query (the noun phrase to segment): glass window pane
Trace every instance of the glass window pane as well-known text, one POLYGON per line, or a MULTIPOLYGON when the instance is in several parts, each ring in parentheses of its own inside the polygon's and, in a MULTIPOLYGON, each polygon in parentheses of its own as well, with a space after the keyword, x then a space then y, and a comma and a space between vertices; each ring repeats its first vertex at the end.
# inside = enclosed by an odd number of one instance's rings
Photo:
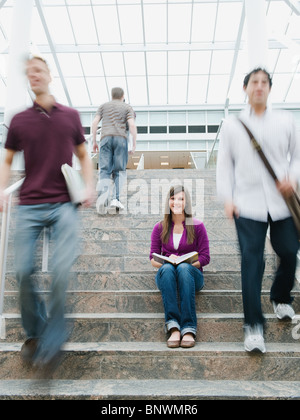
POLYGON ((219 7, 216 30, 215 40, 220 42, 229 41, 235 41, 237 37, 242 13, 242 3, 228 2, 230 3, 220 3, 219 7), (226 16, 229 18, 224 18, 226 16))
POLYGON ((47 22, 48 27, 54 43, 58 45, 63 44, 74 44, 74 38, 69 18, 66 8, 60 7, 45 7, 44 10, 45 18, 47 22))
POLYGON ((146 54, 147 62, 148 75, 151 76, 158 76, 167 75, 167 53, 165 52, 150 52, 146 54))
POLYGON ((216 3, 212 4, 199 4, 195 3, 194 6, 192 22, 192 42, 210 42, 213 40, 216 15, 217 7, 216 3))
POLYGON ((169 112, 169 125, 177 126, 180 125, 186 125, 186 113, 184 112, 169 112))
POLYGON ((91 98, 92 104, 98 107, 99 106, 103 103, 104 103, 110 100, 110 94, 108 93, 104 77, 87 77, 86 81, 87 83, 91 98))
POLYGON ((167 102, 167 77, 151 76, 149 78, 149 87, 150 103, 153 105, 165 105, 167 102))
POLYGON ((137 125, 142 126, 148 126, 148 112, 137 112, 136 115, 136 121, 137 125))
POLYGON ((69 7, 69 11, 72 24, 75 35, 76 41, 79 44, 97 44, 97 36, 91 7, 69 7))
POLYGON ((107 6, 103 7, 99 6, 95 6, 94 9, 95 19, 97 23, 97 27, 99 38, 101 44, 120 44, 121 42, 119 28, 118 20, 117 11, 115 6, 107 6))
POLYGON ((106 74, 110 76, 118 76, 123 75, 125 74, 124 70, 124 66, 122 53, 103 53, 102 55, 105 73, 106 74))
POLYGON ((150 125, 153 126, 166 126, 167 124, 167 112, 150 112, 150 125))
POLYGON ((141 76, 136 76, 138 77, 129 77, 127 78, 128 88, 130 94, 129 99, 130 103, 134 108, 134 105, 147 105, 148 102, 147 97, 147 91, 146 78, 141 76))
POLYGON ((198 105, 196 104, 201 104, 205 103, 206 99, 207 88, 208 80, 208 76, 190 76, 189 78, 188 95, 188 103, 198 105))
POLYGON ((168 86, 169 104, 182 104, 186 103, 187 97, 187 76, 170 76, 168 79, 168 86))
POLYGON ((189 111, 188 114, 188 125, 192 126, 193 125, 206 125, 206 115, 205 111, 189 111))
POLYGON ((189 72, 188 71, 189 53, 180 51, 181 52, 169 52, 168 55, 168 67, 169 75, 185 75, 189 72))
POLYGON ((83 76, 82 69, 78 54, 57 54, 61 69, 65 77, 74 77, 83 76))
POLYGON ((162 43, 166 42, 167 38, 167 26, 166 24, 167 16, 166 12, 167 10, 165 5, 156 5, 150 4, 152 5, 145 5, 144 8, 145 35, 147 43, 162 43))
POLYGON ((124 54, 125 64, 126 70, 126 74, 129 76, 145 75, 145 55, 144 53, 134 52, 129 52, 124 54))
POLYGON ((185 43, 190 41, 191 14, 191 4, 169 4, 168 11, 168 41, 172 43, 173 42, 183 42, 185 43))
POLYGON ((74 107, 87 106, 91 105, 91 104, 86 87, 85 83, 83 78, 65 78, 68 90, 71 98, 72 104, 74 107))
POLYGON ((98 53, 81 53, 80 56, 84 73, 87 76, 92 76, 97 77, 104 76, 103 67, 101 57, 102 56, 98 53))
POLYGON ((119 13, 121 29, 122 41, 124 44, 129 43, 143 43, 143 34, 142 19, 141 6, 131 6, 127 5, 125 6, 119 6, 119 13))

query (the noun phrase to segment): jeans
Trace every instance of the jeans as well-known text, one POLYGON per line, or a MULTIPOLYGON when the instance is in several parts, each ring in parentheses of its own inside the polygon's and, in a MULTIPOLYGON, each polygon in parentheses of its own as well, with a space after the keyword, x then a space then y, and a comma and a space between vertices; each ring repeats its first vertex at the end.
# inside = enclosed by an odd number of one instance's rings
POLYGON ((67 337, 64 316, 65 298, 69 272, 75 257, 77 242, 78 217, 76 208, 71 202, 66 203, 29 205, 18 206, 15 247, 16 274, 19 286, 21 315, 24 329, 28 338, 39 338, 39 347, 37 351, 38 355, 46 361, 54 357, 67 337), (38 294, 32 276, 34 269, 34 254, 37 240, 44 227, 51 227, 55 246, 51 264, 52 274, 52 280, 48 312, 47 316, 45 303, 38 294))
POLYGON ((159 270, 156 276, 156 284, 161 292, 164 306, 166 331, 170 331, 172 328, 176 328, 180 331, 182 336, 189 332, 196 336, 197 328, 197 322, 195 298, 195 293, 203 288, 204 284, 204 280, 202 272, 198 269, 190 264, 184 263, 174 266, 166 262, 159 270), (179 292, 180 308, 177 296, 179 292))
POLYGON ((120 200, 120 193, 126 178, 126 170, 128 159, 128 143, 126 138, 118 136, 107 136, 102 139, 100 143, 99 163, 100 171, 100 177, 98 190, 103 202, 104 203, 108 201, 112 192, 112 199, 120 200), (111 193, 111 178, 113 181, 113 189, 111 193))
POLYGON ((264 324, 265 320, 262 312, 261 301, 261 295, 262 281, 265 267, 264 254, 265 242, 268 226, 270 223, 270 237, 272 246, 274 250, 279 257, 280 261, 271 290, 270 297, 272 302, 289 304, 293 301, 291 294, 294 284, 295 275, 297 260, 297 254, 299 247, 299 243, 296 229, 292 219, 290 218, 274 222, 270 218, 269 222, 260 222, 240 217, 235 219, 237 231, 241 252, 241 260, 242 290, 245 320, 245 324, 249 325, 264 324))

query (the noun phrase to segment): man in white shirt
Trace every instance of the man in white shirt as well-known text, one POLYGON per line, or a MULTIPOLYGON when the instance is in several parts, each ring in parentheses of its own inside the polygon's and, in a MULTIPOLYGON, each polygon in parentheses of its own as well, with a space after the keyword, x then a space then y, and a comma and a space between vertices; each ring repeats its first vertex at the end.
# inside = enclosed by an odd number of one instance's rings
POLYGON ((291 293, 294 283, 299 244, 297 231, 283 197, 291 194, 295 190, 300 179, 300 140, 291 114, 281 111, 272 111, 267 104, 272 85, 271 77, 265 69, 257 68, 247 75, 244 81, 244 89, 248 96, 249 104, 239 117, 252 132, 268 159, 280 182, 276 185, 257 152, 252 145, 248 134, 238 118, 230 117, 226 120, 222 129, 217 166, 217 184, 218 196, 223 200, 227 217, 235 220, 241 252, 242 287, 245 322, 245 351, 260 350, 266 352, 263 335, 263 326, 265 321, 261 306, 261 289, 264 270, 264 253, 266 234, 269 225, 272 246, 281 260, 271 290, 271 298, 275 313, 279 319, 293 318, 295 313, 291 305, 292 301, 291 293))

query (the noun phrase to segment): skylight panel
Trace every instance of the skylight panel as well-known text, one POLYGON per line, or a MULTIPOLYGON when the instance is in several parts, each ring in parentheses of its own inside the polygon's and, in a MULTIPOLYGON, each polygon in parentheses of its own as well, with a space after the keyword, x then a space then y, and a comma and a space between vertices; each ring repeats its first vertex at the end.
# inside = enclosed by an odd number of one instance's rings
POLYGON ((93 11, 94 9, 95 20, 97 24, 97 28, 99 36, 100 44, 120 44, 121 42, 120 36, 118 19, 117 12, 115 5, 113 6, 94 6, 93 11))
POLYGON ((147 62, 148 75, 151 76, 167 75, 167 53, 165 52, 149 52, 146 54, 147 62))
POLYGON ((187 76, 169 76, 168 81, 168 103, 171 105, 175 105, 184 104, 186 103, 187 95, 187 76))
POLYGON ((191 51, 190 58, 190 74, 208 74, 209 72, 211 57, 211 51, 191 51))
POLYGON ((168 53, 168 67, 169 75, 186 75, 188 72, 189 51, 184 51, 172 52, 172 51, 168 53))
POLYGON ((213 52, 212 62, 211 73, 214 74, 224 74, 228 73, 229 74, 231 72, 232 64, 234 53, 234 51, 217 51, 217 50, 213 52))
POLYGON ((139 76, 145 76, 146 73, 145 68, 145 54, 141 52, 126 52, 128 53, 124 53, 126 72, 127 76, 139 76))
POLYGON ((188 103, 194 105, 204 104, 206 99, 206 95, 208 80, 208 76, 202 76, 190 75, 189 79, 188 92, 188 103))
POLYGON ((80 7, 69 7, 69 11, 72 24, 75 35, 77 45, 78 44, 97 44, 97 36, 95 28, 93 16, 91 7, 84 6, 80 7))
POLYGON ((143 32, 142 21, 141 6, 131 6, 127 5, 125 6, 119 6, 119 14, 120 20, 122 41, 124 44, 129 43, 143 43, 143 32))
POLYGON ((118 76, 122 75, 122 77, 125 73, 123 59, 122 53, 103 53, 102 55, 103 59, 104 69, 106 75, 109 76, 118 76))
POLYGON ((188 43, 190 40, 191 16, 191 4, 169 4, 168 9, 168 42, 173 43, 173 42, 188 43))
POLYGON ((45 17, 53 42, 58 45, 65 44, 74 44, 75 41, 70 23, 68 14, 66 8, 58 7, 45 7, 44 10, 45 17))
POLYGON ((74 107, 89 106, 91 105, 86 85, 83 78, 67 78, 68 77, 65 78, 69 93, 71 98, 72 104, 74 107))
POLYGON ((192 22, 192 42, 211 42, 213 41, 215 21, 216 17, 216 12, 217 8, 216 3, 210 4, 207 3, 203 4, 198 4, 194 4, 192 22))
POLYGON ((81 53, 80 55, 81 61, 83 68, 84 74, 87 76, 96 76, 94 77, 104 76, 104 74, 102 62, 100 53, 81 53))
POLYGON ((154 4, 149 5, 145 4, 144 7, 144 11, 145 33, 146 43, 165 43, 167 40, 167 10, 166 5, 152 5, 154 4))
POLYGON ((70 53, 66 54, 58 54, 58 59, 61 67, 62 73, 63 73, 65 77, 81 77, 83 76, 82 69, 80 61, 78 54, 70 53))
POLYGON ((148 103, 147 94, 147 90, 146 77, 143 77, 140 76, 136 77, 129 77, 127 78, 128 88, 130 94, 128 100, 133 107, 136 105, 147 105, 148 103))
MULTIPOLYGON (((271 91, 270 97, 270 101, 273 103, 280 103, 284 101, 291 79, 291 74, 275 74, 273 78, 273 85, 271 91)), ((298 100, 299 102, 299 98, 298 96, 298 100)))
POLYGON ((229 81, 229 75, 223 75, 225 76, 218 75, 214 75, 210 77, 208 95, 207 99, 207 103, 212 104, 214 103, 219 104, 225 104, 227 93, 229 81))
POLYGON ((106 102, 110 100, 110 94, 107 90, 106 82, 104 77, 87 77, 86 80, 90 94, 92 105, 97 107, 106 102))
POLYGON ((230 2, 220 3, 219 6, 217 21, 216 30, 215 40, 220 42, 229 41, 235 41, 237 37, 240 22, 242 13, 242 3, 230 2))
POLYGON ((151 105, 166 105, 167 103, 167 77, 157 76, 150 76, 149 79, 149 91, 150 101, 151 105))

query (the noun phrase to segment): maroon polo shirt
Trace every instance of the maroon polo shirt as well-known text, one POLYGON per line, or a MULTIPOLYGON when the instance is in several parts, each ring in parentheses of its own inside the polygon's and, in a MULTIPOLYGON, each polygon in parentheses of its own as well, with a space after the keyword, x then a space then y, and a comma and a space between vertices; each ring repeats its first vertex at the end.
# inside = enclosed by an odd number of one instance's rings
POLYGON ((72 166, 72 158, 75 146, 79 145, 85 141, 83 130, 80 120, 79 113, 73 109, 56 103, 50 114, 35 102, 34 106, 14 116, 11 122, 5 146, 6 149, 17 151, 24 151, 25 167, 25 173, 26 177, 20 191, 20 205, 27 205, 49 203, 68 202, 70 199, 61 169, 61 165, 66 163, 72 166))

